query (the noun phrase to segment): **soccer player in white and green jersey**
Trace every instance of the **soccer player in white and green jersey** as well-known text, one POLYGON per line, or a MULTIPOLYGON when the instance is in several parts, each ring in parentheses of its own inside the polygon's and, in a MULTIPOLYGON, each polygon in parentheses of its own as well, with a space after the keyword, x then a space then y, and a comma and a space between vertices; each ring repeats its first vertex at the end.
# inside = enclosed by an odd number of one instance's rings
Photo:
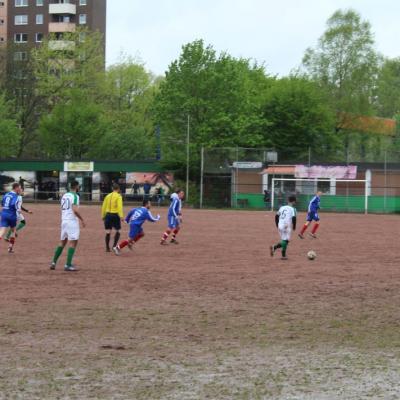
POLYGON ((55 270, 57 262, 61 255, 66 245, 68 244, 67 261, 65 265, 64 270, 68 272, 73 272, 77 271, 72 262, 80 236, 80 227, 79 222, 81 222, 83 227, 85 227, 85 222, 79 212, 79 197, 77 193, 79 190, 79 183, 75 181, 70 184, 71 189, 69 193, 64 194, 61 200, 61 211, 62 215, 61 234, 61 240, 60 245, 56 248, 53 260, 50 267, 51 270, 55 270))
POLYGON ((286 260, 287 258, 286 253, 289 242, 291 238, 292 230, 296 230, 296 221, 297 213, 295 208, 296 200, 296 196, 290 196, 288 200, 288 204, 281 207, 275 217, 275 222, 279 232, 281 239, 280 243, 270 247, 271 258, 274 255, 275 251, 281 247, 282 255, 281 259, 286 260))

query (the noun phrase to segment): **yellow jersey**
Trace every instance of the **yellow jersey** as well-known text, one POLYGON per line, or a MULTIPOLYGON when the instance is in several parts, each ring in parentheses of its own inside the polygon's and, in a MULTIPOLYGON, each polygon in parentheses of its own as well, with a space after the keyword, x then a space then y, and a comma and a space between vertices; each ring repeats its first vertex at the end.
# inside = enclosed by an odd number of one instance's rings
POLYGON ((123 218, 123 202, 121 194, 120 194, 116 192, 112 192, 106 196, 103 202, 102 211, 102 218, 104 218, 105 217, 107 213, 118 214, 120 218, 123 218))

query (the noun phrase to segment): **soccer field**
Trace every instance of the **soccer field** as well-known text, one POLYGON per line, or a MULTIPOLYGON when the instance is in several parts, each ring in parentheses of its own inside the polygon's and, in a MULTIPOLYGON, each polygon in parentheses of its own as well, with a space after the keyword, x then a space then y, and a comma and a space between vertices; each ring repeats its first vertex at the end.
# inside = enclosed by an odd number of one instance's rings
MULTIPOLYGON (((81 240, 75 262, 81 270, 77 273, 64 273, 63 268, 64 254, 56 272, 48 269, 59 235, 59 207, 55 205, 37 205, 32 207, 34 215, 27 215, 28 224, 16 244, 16 253, 8 256, 4 242, 0 249, 0 399, 250 399, 400 399, 400 278, 398 238, 400 231, 400 216, 323 214, 318 240, 293 238, 288 250, 289 261, 269 257, 268 245, 278 241, 273 214, 265 212, 184 210, 184 222, 179 245, 159 246, 159 240, 165 227, 166 213, 162 210, 162 221, 157 224, 144 224, 146 236, 132 252, 126 251, 119 257, 104 252, 104 235, 99 207, 83 206, 81 210, 89 225, 81 233, 81 240), (317 252, 317 260, 309 261, 305 254, 312 249, 317 252)), ((299 215, 299 226, 305 216, 299 215)))

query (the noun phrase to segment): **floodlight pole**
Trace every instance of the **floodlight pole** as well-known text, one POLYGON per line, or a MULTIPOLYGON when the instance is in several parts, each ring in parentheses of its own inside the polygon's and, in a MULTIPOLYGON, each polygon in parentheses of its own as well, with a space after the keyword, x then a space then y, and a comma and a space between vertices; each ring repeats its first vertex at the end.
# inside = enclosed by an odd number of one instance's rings
POLYGON ((204 147, 202 147, 201 150, 201 173, 200 192, 200 209, 204 208, 203 207, 204 180, 204 147))

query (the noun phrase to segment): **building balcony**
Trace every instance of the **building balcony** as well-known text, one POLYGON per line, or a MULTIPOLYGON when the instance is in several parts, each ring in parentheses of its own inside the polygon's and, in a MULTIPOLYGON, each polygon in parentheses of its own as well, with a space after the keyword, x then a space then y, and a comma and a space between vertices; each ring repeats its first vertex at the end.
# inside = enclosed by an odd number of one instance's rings
POLYGON ((69 14, 76 15, 76 6, 75 4, 65 3, 61 3, 57 4, 50 4, 49 7, 49 13, 52 14, 56 14, 67 15, 69 14))
POLYGON ((74 41, 64 40, 50 40, 48 45, 50 50, 57 51, 73 51, 75 48, 75 43, 74 41))
POLYGON ((49 23, 49 33, 60 33, 75 32, 76 28, 76 24, 74 23, 61 22, 57 22, 55 23, 49 23))

